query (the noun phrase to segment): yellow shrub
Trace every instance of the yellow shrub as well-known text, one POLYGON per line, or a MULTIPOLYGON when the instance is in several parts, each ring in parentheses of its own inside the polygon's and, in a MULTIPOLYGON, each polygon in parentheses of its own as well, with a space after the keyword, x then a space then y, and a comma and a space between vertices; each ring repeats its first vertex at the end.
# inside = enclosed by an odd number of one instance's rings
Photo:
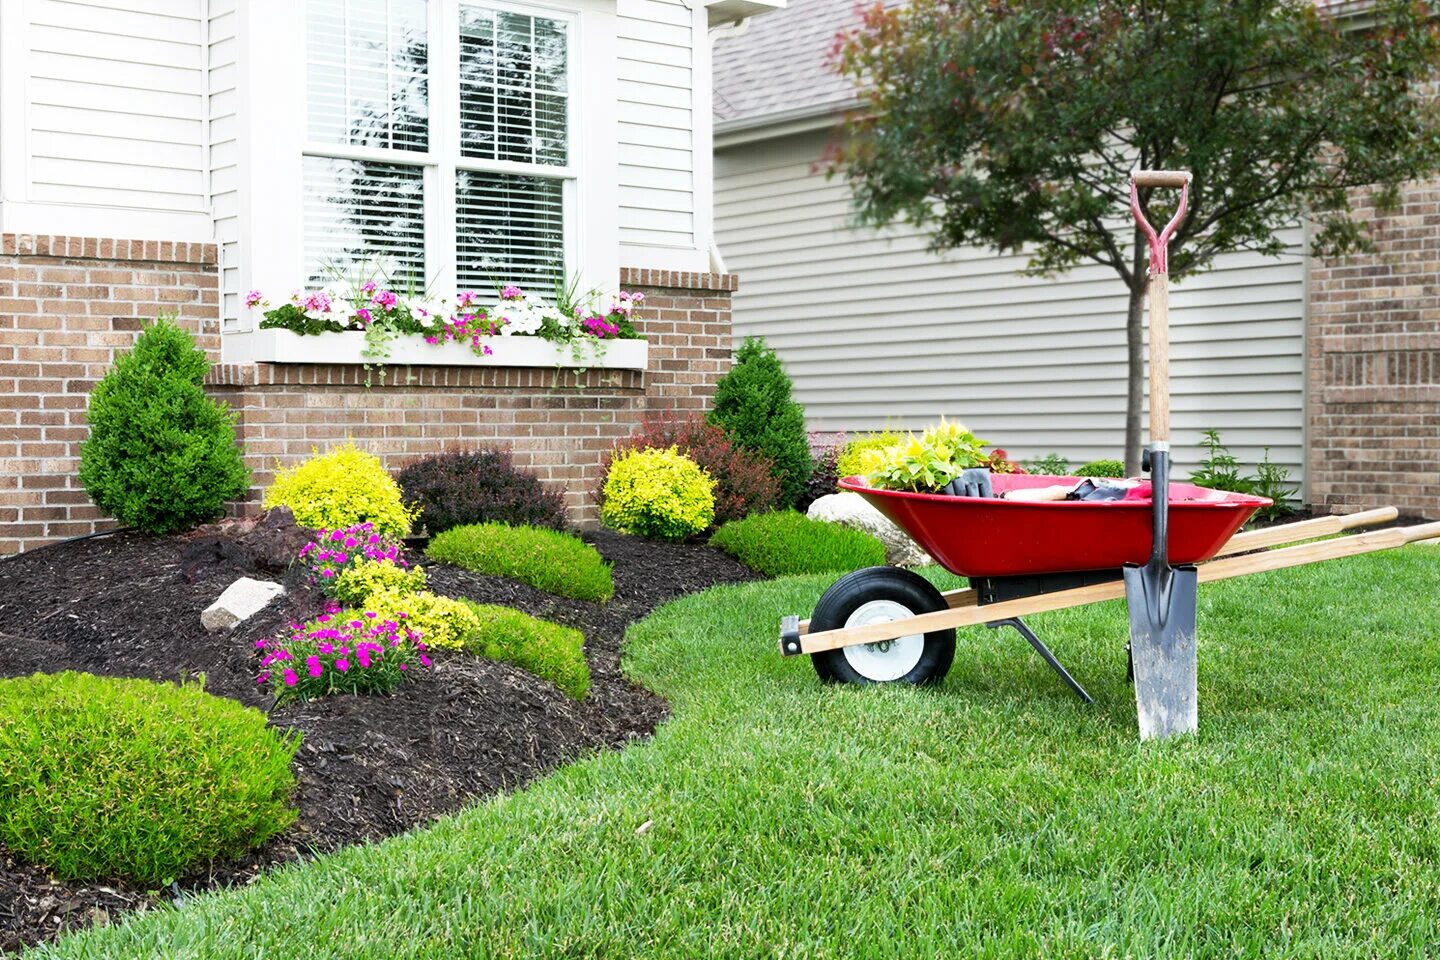
POLYGON ((901 434, 888 430, 877 432, 857 435, 845 444, 837 460, 836 476, 840 478, 865 473, 865 452, 871 450, 882 450, 897 445, 904 439, 901 434))
POLYGON ((427 580, 423 567, 402 568, 389 559, 375 560, 363 558, 342 569, 333 586, 335 596, 341 603, 354 606, 363 604, 371 595, 381 591, 389 591, 403 595, 415 593, 424 589, 427 580))
POLYGON ((474 641, 480 628, 480 621, 471 608, 461 601, 427 592, 405 593, 394 590, 380 590, 370 595, 362 606, 365 612, 375 612, 380 620, 393 620, 420 634, 420 640, 429 647, 445 649, 463 649, 474 641))
POLYGON ((601 518, 606 525, 620 532, 661 539, 680 540, 701 533, 712 524, 714 517, 714 484, 707 472, 672 446, 665 450, 648 449, 627 451, 612 462, 604 487, 604 501, 601 518))
POLYGON ((409 532, 415 513, 403 504, 398 485, 376 458, 349 442, 312 457, 293 468, 279 470, 273 483, 265 493, 263 505, 267 508, 278 506, 290 507, 299 525, 320 529, 339 529, 367 521, 373 523, 376 533, 402 538, 409 532))

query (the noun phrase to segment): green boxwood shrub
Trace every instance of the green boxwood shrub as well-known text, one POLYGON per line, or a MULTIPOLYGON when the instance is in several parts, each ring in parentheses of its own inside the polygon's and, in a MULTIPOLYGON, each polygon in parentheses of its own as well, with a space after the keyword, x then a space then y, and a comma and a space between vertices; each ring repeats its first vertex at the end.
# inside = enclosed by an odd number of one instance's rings
POLYGON ((470 647, 472 652, 490 659, 512 663, 552 683, 575 700, 583 700, 588 693, 590 674, 583 652, 584 638, 580 631, 534 617, 512 608, 464 601, 479 620, 480 626, 470 647))
POLYGON ((769 576, 847 572, 885 563, 885 549, 882 543, 871 535, 837 524, 810 519, 793 510, 756 515, 722 525, 711 538, 711 544, 737 557, 741 562, 760 573, 769 576))
POLYGON ((60 878, 76 880, 119 877, 144 884, 162 885, 213 858, 239 854, 287 828, 297 815, 288 803, 294 784, 290 764, 301 738, 267 728, 265 714, 204 692, 198 684, 177 685, 69 672, 0 680, 0 841, 24 859, 47 867, 60 878))
POLYGON ((603 602, 611 597, 614 591, 610 567, 593 547, 575 536, 546 529, 489 523, 454 527, 433 538, 426 552, 432 560, 451 564, 480 573, 513 578, 548 592, 576 599, 603 602))
POLYGON ((152 534, 169 534, 221 516, 226 502, 241 498, 249 487, 250 476, 236 443, 234 415, 203 392, 202 383, 210 364, 203 351, 196 347, 189 333, 165 318, 145 328, 132 350, 118 355, 114 367, 90 393, 87 412, 89 434, 81 448, 80 480, 96 506, 121 522, 152 534))
POLYGON ((680 541, 701 533, 713 525, 715 514, 714 482, 705 470, 673 446, 667 449, 628 450, 619 454, 610 464, 603 488, 601 522, 622 533, 665 540, 680 541))
POLYGON ((793 385, 775 352, 761 338, 749 337, 736 352, 734 367, 717 383, 714 407, 708 418, 723 429, 736 445, 759 452, 771 460, 775 477, 780 486, 780 504, 792 506, 802 497, 813 466, 802 406, 792 399, 793 385))
POLYGON ((1114 459, 1101 459, 1087 463, 1076 470, 1073 475, 1081 477, 1104 478, 1125 478, 1125 467, 1122 461, 1114 459))

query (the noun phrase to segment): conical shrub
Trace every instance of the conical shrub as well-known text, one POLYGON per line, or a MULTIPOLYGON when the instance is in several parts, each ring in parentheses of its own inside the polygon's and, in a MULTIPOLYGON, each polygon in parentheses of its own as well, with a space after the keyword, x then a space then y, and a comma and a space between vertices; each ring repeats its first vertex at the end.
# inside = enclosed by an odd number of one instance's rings
POLYGON ((132 351, 118 355, 113 369, 92 390, 88 406, 89 435, 81 448, 80 480, 97 507, 124 523, 151 534, 170 534, 219 517, 226 502, 243 496, 251 479, 236 443, 233 413, 203 393, 202 383, 210 363, 186 331, 164 318, 142 331, 132 351))
POLYGON ((802 494, 813 467, 802 406, 792 399, 792 383, 775 352, 760 338, 746 338, 737 352, 734 366, 718 383, 710 421, 721 427, 736 445, 762 454, 772 460, 774 476, 780 488, 782 505, 793 505, 802 494))

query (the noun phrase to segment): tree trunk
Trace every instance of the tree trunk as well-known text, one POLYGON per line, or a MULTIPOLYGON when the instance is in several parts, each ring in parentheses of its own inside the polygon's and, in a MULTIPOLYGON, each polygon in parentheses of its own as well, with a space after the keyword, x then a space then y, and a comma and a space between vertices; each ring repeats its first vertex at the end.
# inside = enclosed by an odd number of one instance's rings
POLYGON ((1127 320, 1128 378, 1125 448, 1125 476, 1137 476, 1141 470, 1142 418, 1145 390, 1144 336, 1143 319, 1148 277, 1145 272, 1138 270, 1132 275, 1129 297, 1127 320))

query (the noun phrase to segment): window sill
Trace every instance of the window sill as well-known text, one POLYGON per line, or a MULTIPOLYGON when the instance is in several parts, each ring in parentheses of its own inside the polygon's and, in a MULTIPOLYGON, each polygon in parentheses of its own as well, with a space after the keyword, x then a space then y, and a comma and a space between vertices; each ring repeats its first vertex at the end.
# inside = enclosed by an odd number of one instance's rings
MULTIPOLYGON (((418 337, 405 337, 390 341, 386 366, 530 367, 646 370, 648 363, 648 342, 644 340, 612 340, 600 342, 597 349, 582 345, 578 361, 572 347, 557 345, 535 336, 492 337, 490 356, 476 356, 468 347, 452 342, 441 345, 428 344, 418 337)), ((226 336, 226 356, 237 360, 270 363, 337 364, 365 364, 363 332, 345 332, 303 336, 281 329, 265 329, 226 336)))

